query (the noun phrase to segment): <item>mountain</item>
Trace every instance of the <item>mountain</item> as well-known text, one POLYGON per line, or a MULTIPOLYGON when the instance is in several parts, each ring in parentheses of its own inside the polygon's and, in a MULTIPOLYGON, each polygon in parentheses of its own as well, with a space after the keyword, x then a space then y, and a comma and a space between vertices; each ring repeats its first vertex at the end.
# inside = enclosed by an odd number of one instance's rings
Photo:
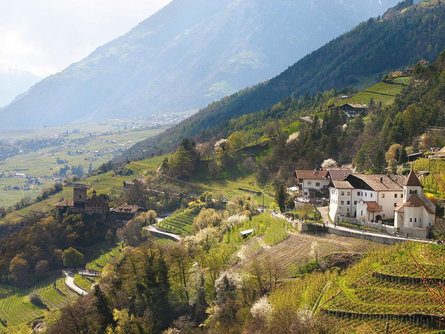
POLYGON ((99 48, 86 58, 59 73, 45 79, 0 112, 3 126, 32 126, 60 124, 80 120, 100 120, 108 118, 132 118, 149 117, 154 114, 195 110, 238 90, 262 81, 275 75, 299 59, 368 17, 382 13, 398 0, 301 0, 297 1, 283 0, 174 0, 174 1, 121 37, 99 48))
POLYGON ((6 68, 2 69, 0 66, 0 106, 5 106, 11 102, 18 95, 28 90, 31 86, 39 81, 40 78, 29 72, 6 68))
POLYGON ((183 137, 198 136, 204 139, 217 133, 225 136, 224 127, 230 119, 269 108, 286 97, 292 96, 296 97, 306 94, 315 94, 323 90, 348 86, 363 88, 379 81, 385 73, 398 69, 404 69, 422 59, 433 61, 445 47, 445 4, 428 5, 428 2, 412 5, 412 1, 406 1, 387 11, 383 18, 374 18, 362 23, 349 32, 344 34, 308 55, 271 80, 243 90, 212 104, 160 135, 137 144, 124 154, 125 159, 140 159, 166 150, 170 150, 178 144, 183 137))

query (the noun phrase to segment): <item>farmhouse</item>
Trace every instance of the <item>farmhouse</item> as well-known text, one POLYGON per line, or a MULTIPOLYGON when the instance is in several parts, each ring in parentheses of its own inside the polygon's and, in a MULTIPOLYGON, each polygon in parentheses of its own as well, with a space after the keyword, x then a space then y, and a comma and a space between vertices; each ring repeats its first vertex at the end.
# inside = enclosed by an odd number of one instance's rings
POLYGON ((404 233, 413 236, 425 238, 434 221, 435 207, 423 193, 421 183, 412 170, 408 177, 393 175, 375 175, 351 174, 343 181, 333 180, 329 186, 330 201, 329 210, 329 215, 332 221, 348 221, 363 225, 370 225, 381 222, 394 220, 394 232, 404 233))
POLYGON ((346 103, 339 107, 339 110, 345 113, 347 117, 352 118, 365 112, 367 107, 361 104, 350 103, 346 103))
POLYGON ((335 181, 343 180, 350 174, 352 173, 352 170, 345 168, 327 168, 325 169, 303 170, 295 170, 294 175, 296 179, 297 184, 300 188, 303 196, 309 198, 313 198, 317 192, 321 193, 326 192, 331 180, 337 180, 335 181))

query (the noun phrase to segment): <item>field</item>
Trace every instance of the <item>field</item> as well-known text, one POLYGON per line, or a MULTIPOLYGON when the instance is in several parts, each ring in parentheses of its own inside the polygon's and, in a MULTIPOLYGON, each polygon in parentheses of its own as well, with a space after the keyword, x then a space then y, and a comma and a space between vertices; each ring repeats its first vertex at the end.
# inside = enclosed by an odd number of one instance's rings
POLYGON ((404 244, 393 247, 388 250, 368 255, 366 259, 347 271, 346 275, 338 278, 327 292, 322 302, 321 312, 342 320, 349 319, 345 324, 346 328, 351 329, 366 325, 375 331, 387 321, 390 325, 392 333, 423 332, 433 330, 428 325, 433 326, 437 325, 436 320, 427 317, 434 316, 439 317, 445 315, 444 307, 429 293, 422 278, 427 278, 431 287, 437 286, 431 279, 440 279, 445 280, 445 248, 437 245, 421 244, 404 244))
POLYGON ((163 220, 156 225, 163 230, 183 236, 186 236, 192 234, 193 230, 192 224, 196 215, 189 208, 181 213, 175 214, 163 220))
POLYGON ((339 106, 348 103, 353 103, 366 104, 368 107, 372 98, 377 106, 381 102, 383 106, 389 105, 394 101, 396 96, 400 94, 403 89, 410 83, 411 79, 410 77, 400 77, 395 79, 391 83, 387 83, 381 82, 376 84, 354 95, 349 98, 343 100, 338 103, 339 106))
POLYGON ((119 130, 104 132, 77 132, 67 135, 59 134, 65 139, 62 145, 43 148, 29 153, 20 154, 0 162, 0 207, 8 207, 16 203, 24 197, 35 198, 43 188, 50 186, 59 180, 58 173, 63 166, 82 166, 84 173, 88 172, 90 166, 95 169, 135 143, 160 133, 164 129, 155 129, 119 130), (16 173, 22 174, 39 179, 40 184, 28 184, 27 179, 22 175, 16 175, 16 173), (17 190, 9 188, 14 186, 19 186, 17 190))
MULTIPOLYGON (((79 296, 67 288, 64 282, 65 278, 60 278, 55 281, 49 281, 45 283, 42 283, 34 288, 26 290, 18 290, 11 287, 1 286, 0 288, 2 292, 0 296, 0 318, 7 323, 8 328, 20 325, 30 321, 38 317, 45 315, 48 311, 42 308, 37 307, 30 302, 29 295, 35 291, 39 294, 42 301, 48 308, 50 311, 59 309, 79 296)), ((6 328, 0 324, 0 331, 6 328)))
POLYGON ((363 253, 379 249, 385 246, 368 241, 359 239, 343 237, 329 234, 323 235, 315 235, 292 232, 291 230, 287 239, 271 247, 267 245, 262 236, 253 239, 242 247, 242 261, 234 260, 239 262, 234 266, 239 270, 243 270, 259 259, 269 258, 273 261, 279 263, 282 268, 285 277, 290 277, 294 276, 300 266, 315 258, 315 256, 320 257, 335 253, 363 253))

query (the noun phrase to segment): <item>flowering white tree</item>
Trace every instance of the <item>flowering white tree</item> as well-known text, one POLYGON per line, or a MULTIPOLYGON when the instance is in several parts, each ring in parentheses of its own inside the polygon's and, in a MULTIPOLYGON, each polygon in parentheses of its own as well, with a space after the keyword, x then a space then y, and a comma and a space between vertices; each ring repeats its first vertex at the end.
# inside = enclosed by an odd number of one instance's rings
POLYGON ((328 159, 324 160, 321 166, 322 168, 337 167, 337 162, 333 159, 329 158, 331 159, 328 159))

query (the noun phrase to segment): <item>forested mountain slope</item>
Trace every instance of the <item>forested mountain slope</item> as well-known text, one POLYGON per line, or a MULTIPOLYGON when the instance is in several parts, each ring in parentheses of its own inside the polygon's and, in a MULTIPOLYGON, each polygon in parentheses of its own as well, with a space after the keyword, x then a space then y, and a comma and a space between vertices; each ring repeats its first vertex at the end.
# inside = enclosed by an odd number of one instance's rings
POLYGON ((368 17, 382 13, 398 0, 316 0, 289 1, 285 0, 176 0, 123 36, 99 48, 88 57, 72 65, 65 70, 42 81, 0 112, 2 119, 0 126, 37 126, 62 124, 73 121, 88 120, 98 121, 113 118, 141 118, 162 114, 195 110, 245 87, 255 84, 275 75, 299 59, 368 17))
MULTIPOLYGON (((124 159, 138 159, 170 149, 178 144, 182 138, 189 136, 203 136, 207 133, 214 134, 216 128, 222 128, 229 119, 269 108, 279 101, 291 95, 298 98, 299 95, 312 94, 331 88, 339 88, 351 85, 360 87, 379 81, 386 72, 397 69, 402 69, 422 59, 434 61, 445 46, 445 4, 408 6, 410 1, 391 9, 382 19, 371 19, 361 24, 351 31, 337 38, 321 48, 305 57, 275 78, 251 88, 239 92, 210 105, 193 116, 158 136, 137 144, 124 155, 124 159)), ((120 158, 115 161, 124 160, 120 158)))

